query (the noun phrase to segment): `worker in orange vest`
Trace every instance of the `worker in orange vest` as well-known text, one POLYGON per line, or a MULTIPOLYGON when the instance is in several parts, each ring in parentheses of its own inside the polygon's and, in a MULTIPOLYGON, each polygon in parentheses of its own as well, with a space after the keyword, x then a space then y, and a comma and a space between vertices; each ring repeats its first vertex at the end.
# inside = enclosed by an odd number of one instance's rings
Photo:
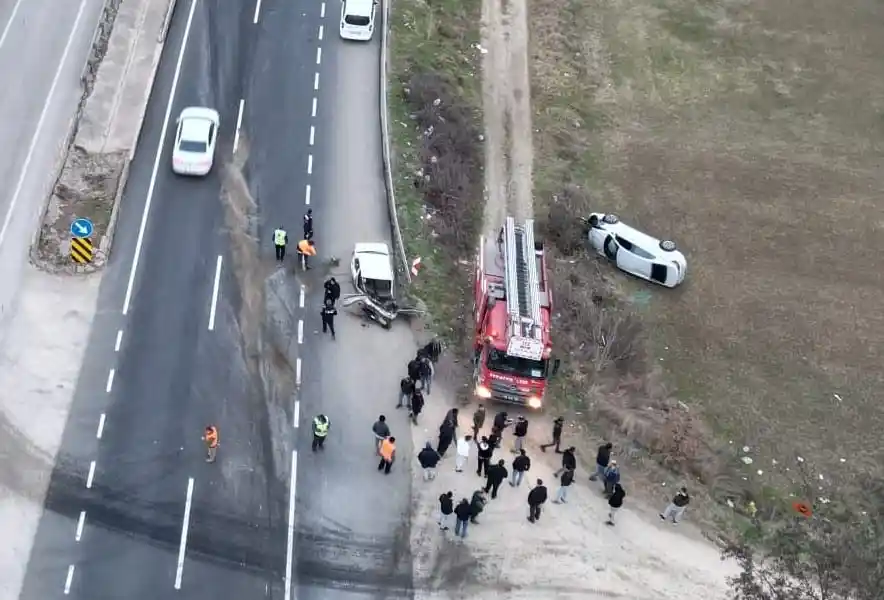
POLYGON ((315 242, 311 239, 303 239, 298 244, 298 253, 301 258, 304 269, 309 271, 308 257, 316 256, 315 242))
POLYGON ((389 474, 395 457, 395 452, 396 448, 395 443, 395 437, 388 437, 381 442, 379 452, 381 459, 378 466, 378 470, 384 470, 384 474, 389 474))
POLYGON ((206 462, 211 463, 215 461, 219 442, 219 433, 217 428, 212 425, 206 426, 204 435, 202 439, 205 443, 207 447, 207 455, 206 462))

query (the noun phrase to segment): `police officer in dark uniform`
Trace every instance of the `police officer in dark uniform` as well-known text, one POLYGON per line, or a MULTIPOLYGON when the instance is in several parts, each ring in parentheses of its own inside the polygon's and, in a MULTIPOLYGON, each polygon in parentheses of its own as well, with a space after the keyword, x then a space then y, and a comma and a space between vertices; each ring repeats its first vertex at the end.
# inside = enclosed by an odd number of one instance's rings
POLYGON ((337 314, 337 312, 332 301, 327 299, 325 305, 321 311, 322 325, 322 329, 323 333, 330 331, 332 337, 334 340, 336 336, 334 326, 334 318, 337 314))
POLYGON ((313 230, 313 222, 312 209, 308 209, 303 218, 303 226, 304 238, 308 240, 312 239, 314 231, 313 230))

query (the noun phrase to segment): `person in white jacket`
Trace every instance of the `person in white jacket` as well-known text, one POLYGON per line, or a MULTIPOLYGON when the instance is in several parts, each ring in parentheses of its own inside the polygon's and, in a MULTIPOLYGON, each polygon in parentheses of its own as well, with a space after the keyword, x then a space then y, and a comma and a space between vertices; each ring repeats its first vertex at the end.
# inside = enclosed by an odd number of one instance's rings
POLYGON ((472 436, 466 435, 457 441, 457 452, 455 464, 455 468, 456 472, 462 472, 468 460, 470 453, 472 436))

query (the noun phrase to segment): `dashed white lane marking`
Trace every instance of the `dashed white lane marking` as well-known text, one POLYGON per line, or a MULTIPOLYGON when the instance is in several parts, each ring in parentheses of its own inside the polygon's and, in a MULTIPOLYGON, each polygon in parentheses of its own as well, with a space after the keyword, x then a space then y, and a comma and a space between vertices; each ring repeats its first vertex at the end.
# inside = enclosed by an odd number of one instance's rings
POLYGON ((307 183, 305 190, 305 203, 306 205, 310 205, 311 195, 311 185, 307 183))
POLYGON ((192 0, 176 64, 171 88, 158 143, 139 230, 136 242, 136 246, 127 286, 122 312, 123 316, 127 315, 131 301, 139 262, 154 192, 160 163, 162 159, 166 136, 179 80, 192 23, 199 0, 192 0))
POLYGON ((86 512, 81 510, 79 517, 76 530, 75 537, 75 541, 79 542, 81 539, 84 527, 85 522, 86 512))
POLYGON ((318 35, 318 40, 321 41, 323 40, 324 30, 324 26, 322 25, 319 26, 318 35))
POLYGON ((189 523, 192 505, 192 499, 194 484, 194 479, 189 477, 186 496, 186 500, 182 526, 177 564, 177 568, 174 589, 181 589, 183 573, 184 561, 186 551, 187 537, 189 529, 189 523))
POLYGON ((109 371, 106 384, 106 394, 111 392, 115 375, 115 369, 112 367, 109 371))
POLYGON ((321 12, 320 17, 323 18, 325 17, 326 8, 326 4, 327 3, 323 2, 321 4, 321 12))
POLYGON ((67 574, 64 587, 64 594, 69 596, 75 569, 75 567, 72 563, 68 568, 67 574))
POLYGON ((311 126, 310 129, 309 141, 309 145, 312 146, 314 145, 315 137, 315 126, 311 126))
POLYGON ((95 473, 96 465, 96 461, 92 460, 90 464, 86 484, 86 489, 91 489, 93 482, 95 473))
POLYGON ((301 358, 297 358, 296 361, 296 386, 300 386, 301 382, 301 375, 302 363, 301 358))
POLYGON ((0 37, 0 49, 4 44, 12 25, 16 17, 23 0, 17 0, 15 4, 7 22, 0 37))
POLYGON ((311 154, 309 155, 308 156, 308 162, 307 171, 308 175, 312 174, 313 166, 313 155, 311 154))
POLYGON ((292 596, 292 581, 293 551, 295 524, 295 506, 297 471, 297 452, 295 449, 292 453, 289 506, 288 519, 288 531, 287 550, 285 580, 285 600, 291 600, 292 596))
POLYGON ((322 51, 321 47, 317 47, 316 60, 316 64, 319 65, 321 64, 321 59, 322 51))
POLYGON ((299 320, 298 325, 298 344, 303 344, 303 331, 304 329, 303 324, 304 326, 303 320, 299 320))
POLYGON ((243 116, 244 112, 244 99, 240 99, 238 113, 232 151, 234 155, 236 154, 239 142, 243 116))
POLYGON ((104 412, 100 416, 96 436, 97 439, 101 439, 102 437, 106 421, 106 416, 104 412))
POLYGON ((254 16, 253 23, 256 24, 259 22, 260 12, 262 1, 263 0, 257 0, 255 10, 254 16))
MULTIPOLYGON (((67 62, 70 51, 78 29, 87 2, 83 0, 80 4, 75 21, 72 27, 43 106, 35 128, 10 202, 7 209, 0 232, 0 247, 2 245, 7 233, 17 204, 22 195, 23 186, 36 150, 37 143, 41 138, 41 133, 45 125, 50 105, 54 104, 54 97, 62 74, 63 68, 67 62)), ((13 9, 13 13, 3 33, 4 41, 19 5, 18 2, 13 9)))
POLYGON ((118 330, 116 337, 114 349, 115 352, 119 352, 121 345, 123 334, 123 330, 118 330))
POLYGON ((299 428, 300 412, 300 401, 295 399, 294 410, 293 425, 295 428, 299 428))
POLYGON ((220 281, 223 259, 222 255, 218 255, 216 263, 216 267, 210 309, 208 328, 209 332, 214 330, 219 291, 220 281))
POLYGON ((318 102, 316 97, 314 97, 312 101, 312 107, 311 116, 315 118, 317 114, 317 106, 318 102))
POLYGON ((318 91, 319 87, 319 72, 316 72, 314 76, 314 91, 318 91))
POLYGON ((304 308, 305 302, 305 286, 301 285, 300 287, 299 298, 299 308, 304 308))

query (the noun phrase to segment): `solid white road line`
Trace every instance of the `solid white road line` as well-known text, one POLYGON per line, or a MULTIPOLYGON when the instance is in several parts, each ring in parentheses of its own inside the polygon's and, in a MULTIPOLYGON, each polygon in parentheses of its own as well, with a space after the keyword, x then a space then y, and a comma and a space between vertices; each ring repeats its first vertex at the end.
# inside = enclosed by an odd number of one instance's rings
POLYGON ((322 51, 321 47, 317 47, 316 59, 316 63, 317 65, 321 64, 321 59, 322 51))
POLYGON ((309 141, 309 145, 313 147, 315 140, 315 126, 311 125, 310 130, 309 141))
POLYGON ((300 288, 299 299, 299 308, 304 308, 305 302, 305 286, 301 284, 300 288))
POLYGON ((115 375, 115 369, 112 367, 109 371, 106 384, 106 394, 111 392, 114 379, 115 375))
POLYGON ((301 382, 301 371, 302 365, 301 358, 297 358, 296 361, 296 386, 300 386, 301 382))
POLYGON ((86 484, 86 488, 91 489, 93 482, 95 473, 96 465, 96 461, 91 461, 88 473, 86 484))
POLYGON ((297 452, 295 449, 292 453, 289 506, 288 519, 288 529, 287 550, 285 580, 285 600, 291 600, 292 596, 292 571, 295 524, 295 504, 296 492, 297 470, 297 452))
POLYGON ((192 505, 192 499, 194 484, 194 479, 189 477, 186 498, 185 509, 182 526, 177 565, 176 577, 174 587, 176 589, 181 589, 185 554, 186 550, 187 537, 189 528, 189 522, 192 505))
POLYGON ((323 18, 325 17, 326 8, 326 4, 327 3, 323 2, 321 4, 321 12, 320 17, 323 18))
POLYGON ((262 0, 257 0, 255 10, 253 24, 257 24, 259 20, 261 6, 262 0))
POLYGON ((241 129, 244 110, 244 99, 241 99, 239 103, 238 115, 237 118, 235 134, 233 144, 233 154, 235 155, 238 147, 240 136, 240 131, 241 129))
POLYGON ((21 5, 23 0, 17 0, 10 15, 9 19, 6 24, 0 37, 0 49, 4 44, 11 28, 13 22, 21 5))
POLYGON ((106 416, 103 412, 100 416, 96 436, 97 439, 101 439, 102 437, 106 421, 106 416))
POLYGON ((302 344, 303 342, 303 324, 304 326, 303 320, 299 320, 298 325, 298 344, 302 344))
POLYGON ((123 316, 127 315, 132 297, 135 279, 140 258, 149 214, 155 188, 159 166, 162 156, 169 123, 188 39, 198 0, 192 0, 173 77, 172 84, 158 144, 142 217, 136 243, 135 251, 128 282, 122 312, 123 316))
POLYGON ((321 41, 323 40, 324 28, 323 24, 319 26, 318 36, 318 40, 321 41))
POLYGON ((295 428, 299 428, 300 412, 300 401, 296 399, 294 406, 294 410, 293 425, 295 428))
POLYGON ((307 183, 305 191, 305 203, 306 205, 310 205, 311 195, 311 185, 307 183))
POLYGON ((318 91, 319 87, 319 72, 316 72, 314 76, 314 91, 318 91))
POLYGON ((81 510, 79 517, 75 537, 75 541, 79 542, 81 539, 84 527, 85 522, 86 512, 81 510))
POLYGON ((312 109, 311 116, 315 118, 317 114, 317 99, 315 96, 312 101, 312 109))
POLYGON ((116 337, 114 348, 114 352, 119 352, 121 345, 123 335, 123 331, 122 330, 118 330, 116 337))
POLYGON ((217 258, 213 290, 211 301, 208 328, 209 332, 214 330, 218 298, 219 292, 220 278, 222 267, 223 258, 220 254, 217 258))
POLYGON ((307 171, 308 175, 312 174, 313 168, 313 155, 311 154, 309 155, 308 156, 308 162, 307 171))
MULTIPOLYGON (((10 202, 0 232, 0 246, 2 246, 8 231, 15 208, 20 198, 25 179, 29 169, 39 139, 47 117, 49 107, 54 97, 62 71, 67 59, 87 1, 83 0, 80 4, 77 15, 64 49, 49 90, 32 137, 10 202)), ((7 34, 11 19, 3 33, 4 38, 7 34)), ((13 10, 13 16, 19 6, 17 2, 13 10)))
POLYGON ((75 567, 72 563, 68 568, 67 574, 64 587, 64 594, 69 595, 72 583, 75 567))

